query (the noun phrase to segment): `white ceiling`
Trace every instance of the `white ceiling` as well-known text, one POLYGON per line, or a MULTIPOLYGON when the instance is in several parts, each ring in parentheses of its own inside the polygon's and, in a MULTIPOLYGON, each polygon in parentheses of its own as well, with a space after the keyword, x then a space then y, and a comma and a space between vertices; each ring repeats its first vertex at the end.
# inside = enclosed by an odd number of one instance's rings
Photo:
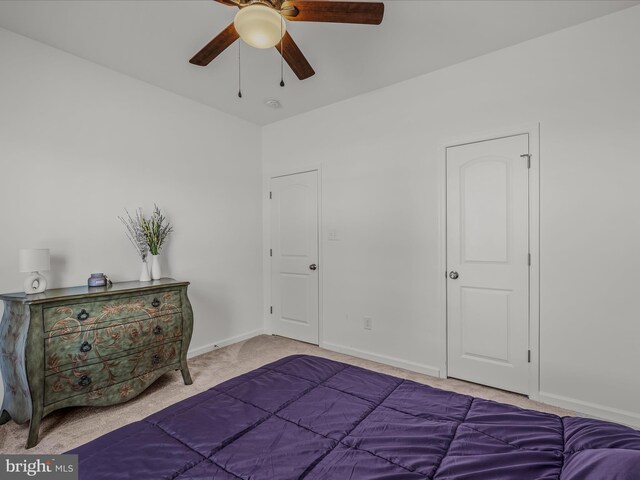
POLYGON ((266 124, 426 73, 638 4, 640 0, 527 0, 513 1, 491 0, 430 1, 424 0, 387 0, 384 20, 381 26, 368 26, 289 22, 288 29, 316 71, 316 75, 305 81, 298 81, 289 69, 285 70, 286 87, 281 89, 279 57, 275 49, 259 50, 242 45, 242 99, 237 99, 238 67, 238 45, 233 45, 206 68, 193 66, 187 62, 200 48, 232 21, 237 9, 208 0, 194 1, 58 1, 0 0, 0 26, 120 72, 258 124, 266 124), (283 108, 273 110, 263 104, 269 98, 279 99, 283 108))

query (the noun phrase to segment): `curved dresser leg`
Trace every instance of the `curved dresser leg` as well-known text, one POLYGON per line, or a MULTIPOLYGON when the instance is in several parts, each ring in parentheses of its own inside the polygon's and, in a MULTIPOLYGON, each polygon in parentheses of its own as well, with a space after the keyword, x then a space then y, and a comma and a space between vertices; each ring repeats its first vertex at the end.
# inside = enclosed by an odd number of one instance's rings
POLYGON ((2 425, 6 423, 10 420, 11 420, 11 416, 9 414, 6 410, 2 410, 2 412, 0 416, 0 425, 2 425))
POLYGON ((188 367, 187 360, 187 354, 193 331, 193 311, 187 295, 187 286, 181 288, 181 298, 183 309, 182 308, 183 326, 183 335, 181 349, 181 356, 180 363, 182 375, 185 385, 190 385, 193 383, 191 377, 188 367))
POLYGON ((181 371, 183 379, 185 385, 191 385, 193 382, 187 365, 185 360, 185 362, 181 367, 181 371))
POLYGON ((26 446, 27 449, 31 448, 37 445, 38 442, 39 430, 42 417, 41 414, 33 416, 30 421, 29 435, 26 446))

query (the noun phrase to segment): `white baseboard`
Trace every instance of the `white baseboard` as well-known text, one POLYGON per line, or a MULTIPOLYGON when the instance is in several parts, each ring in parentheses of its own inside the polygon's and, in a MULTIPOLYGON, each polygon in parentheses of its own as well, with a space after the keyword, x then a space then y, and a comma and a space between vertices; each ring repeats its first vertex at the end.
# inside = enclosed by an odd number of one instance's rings
POLYGON ((640 414, 633 412, 618 409, 576 399, 540 391, 537 397, 538 401, 555 406, 575 411, 580 414, 583 414, 597 418, 616 422, 636 428, 640 428, 640 414))
POLYGON ((191 358, 217 349, 222 347, 243 341, 260 335, 264 334, 264 329, 258 329, 253 331, 243 334, 227 338, 219 341, 213 342, 203 346, 196 348, 189 349, 187 356, 187 358, 191 358))
POLYGON ((320 346, 325 349, 381 363, 427 375, 437 377, 441 376, 439 368, 408 361, 389 356, 377 354, 348 347, 325 342, 323 342, 320 346))

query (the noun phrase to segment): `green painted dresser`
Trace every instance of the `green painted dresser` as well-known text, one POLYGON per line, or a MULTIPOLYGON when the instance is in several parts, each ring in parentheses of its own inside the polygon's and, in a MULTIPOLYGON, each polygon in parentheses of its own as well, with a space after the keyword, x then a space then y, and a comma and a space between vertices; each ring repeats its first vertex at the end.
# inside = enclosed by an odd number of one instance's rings
POLYGON ((171 370, 180 369, 186 385, 192 384, 186 357, 193 330, 193 313, 187 294, 188 282, 179 282, 172 279, 162 279, 150 282, 129 282, 115 283, 110 287, 78 287, 49 290, 41 294, 27 295, 23 293, 3 294, 4 312, 0 326, 0 366, 4 387, 0 425, 12 419, 18 423, 30 422, 27 449, 37 445, 41 419, 53 411, 64 407, 85 405, 102 406, 124 402, 139 394, 161 375, 171 370))

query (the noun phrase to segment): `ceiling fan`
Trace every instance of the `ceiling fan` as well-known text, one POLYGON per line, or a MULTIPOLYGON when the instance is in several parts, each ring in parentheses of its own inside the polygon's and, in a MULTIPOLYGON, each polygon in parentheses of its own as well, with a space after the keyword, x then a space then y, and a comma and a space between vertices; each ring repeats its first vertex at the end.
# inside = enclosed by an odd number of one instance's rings
POLYGON ((240 38, 250 45, 259 48, 268 48, 275 47, 300 80, 313 76, 315 72, 286 29, 285 19, 292 21, 345 23, 379 25, 382 21, 384 13, 384 4, 380 2, 369 2, 317 0, 214 0, 225 5, 239 8, 234 21, 190 59, 190 63, 199 66, 206 66, 227 48, 240 38))

